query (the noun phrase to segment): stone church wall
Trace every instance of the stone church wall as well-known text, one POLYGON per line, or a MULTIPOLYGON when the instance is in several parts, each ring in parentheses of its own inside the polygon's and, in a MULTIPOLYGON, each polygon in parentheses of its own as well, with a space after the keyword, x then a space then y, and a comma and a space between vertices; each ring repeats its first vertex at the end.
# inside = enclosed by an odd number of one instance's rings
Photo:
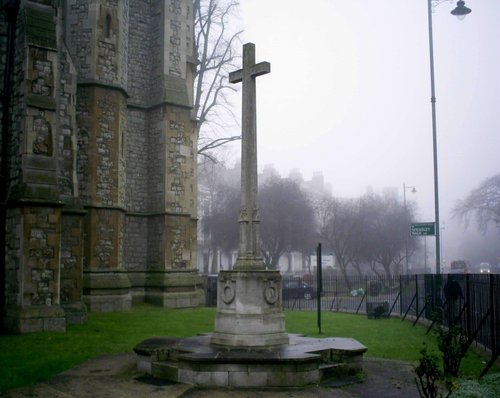
POLYGON ((153 39, 151 32, 153 28, 150 5, 151 0, 138 0, 130 2, 129 39, 128 46, 129 50, 128 67, 128 75, 127 90, 130 96, 129 103, 145 106, 150 102, 151 80, 150 76, 152 63, 151 56, 151 48, 155 48, 152 41, 153 39))
MULTIPOLYGON (((59 190, 59 182, 64 180, 57 167, 63 160, 58 149, 61 131, 58 121, 58 107, 72 106, 61 101, 58 90, 60 53, 61 44, 56 33, 56 14, 54 8, 32 3, 23 3, 17 19, 16 44, 12 82, 13 88, 9 126, 14 133, 9 134, 8 149, 9 153, 8 170, 10 178, 7 201, 5 233, 6 237, 6 306, 3 321, 8 329, 23 332, 41 330, 65 330, 65 313, 60 301, 60 280, 61 228, 63 195, 59 190)), ((75 155, 70 150, 67 157, 75 155)))
MULTIPOLYGON (((192 45, 192 13, 190 0, 72 0, 57 2, 21 0, 16 35, 16 54, 12 78, 14 89, 9 123, 8 160, 10 180, 5 226, 5 290, 7 303, 3 323, 11 331, 64 330, 66 324, 84 322, 87 311, 121 311, 129 309, 132 301, 145 301, 169 307, 197 306, 203 303, 201 284, 196 267, 196 123, 191 117, 192 79, 195 62, 192 45)), ((5 66, 5 41, 0 36, 0 68, 5 66)))
POLYGON ((149 172, 150 156, 148 134, 145 133, 148 129, 147 116, 145 111, 141 109, 128 108, 128 132, 125 147, 125 173, 127 183, 125 197, 125 204, 128 209, 133 212, 143 211, 149 209, 149 194, 148 183, 150 174, 149 172))
POLYGON ((125 263, 134 293, 134 300, 144 300, 168 306, 193 305, 200 302, 199 277, 193 286, 193 272, 197 238, 192 236, 192 228, 196 223, 195 194, 192 181, 196 176, 195 165, 196 152, 194 138, 196 125, 190 115, 190 103, 192 82, 187 77, 193 66, 187 66, 188 52, 193 63, 191 37, 184 26, 191 26, 192 12, 189 1, 169 0, 131 3, 129 27, 129 48, 137 49, 129 54, 128 111, 129 128, 127 132, 125 171, 127 185, 126 202, 131 212, 126 213, 125 233, 126 249, 125 263), (141 257, 144 249, 143 242, 147 238, 147 252, 145 257, 141 257), (148 233, 137 237, 137 228, 148 233), (149 88, 146 93, 140 86, 149 88), (148 40, 142 40, 145 34, 148 40))

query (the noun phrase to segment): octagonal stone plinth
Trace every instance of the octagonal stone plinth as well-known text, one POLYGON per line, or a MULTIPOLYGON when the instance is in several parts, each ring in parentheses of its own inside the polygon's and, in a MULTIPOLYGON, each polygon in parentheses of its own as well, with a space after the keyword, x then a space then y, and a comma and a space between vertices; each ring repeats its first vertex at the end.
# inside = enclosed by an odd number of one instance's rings
POLYGON ((289 344, 270 348, 226 348, 210 344, 212 336, 208 334, 189 338, 162 337, 147 339, 133 349, 138 355, 138 370, 160 379, 201 386, 236 387, 297 387, 318 383, 325 379, 357 372, 361 368, 362 356, 367 349, 357 341, 349 338, 330 338, 318 339, 289 334, 289 344))

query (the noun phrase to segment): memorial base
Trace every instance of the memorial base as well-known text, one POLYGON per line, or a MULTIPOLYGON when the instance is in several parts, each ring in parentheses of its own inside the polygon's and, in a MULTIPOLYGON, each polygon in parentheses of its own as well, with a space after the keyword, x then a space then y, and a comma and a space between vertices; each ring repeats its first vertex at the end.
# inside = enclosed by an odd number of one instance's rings
POLYGON ((281 303, 281 276, 279 271, 256 270, 252 271, 220 271, 218 281, 218 304, 214 332, 210 343, 217 345, 233 347, 266 347, 288 344, 288 335, 285 330, 285 321, 281 303))
POLYGON ((134 348, 138 358, 138 370, 159 379, 205 387, 300 387, 355 374, 361 370, 363 354, 367 349, 357 341, 349 338, 333 338, 315 339, 292 334, 287 335, 288 344, 271 348, 228 348, 209 344, 213 337, 207 334, 188 338, 163 337, 153 338, 144 341, 134 348))

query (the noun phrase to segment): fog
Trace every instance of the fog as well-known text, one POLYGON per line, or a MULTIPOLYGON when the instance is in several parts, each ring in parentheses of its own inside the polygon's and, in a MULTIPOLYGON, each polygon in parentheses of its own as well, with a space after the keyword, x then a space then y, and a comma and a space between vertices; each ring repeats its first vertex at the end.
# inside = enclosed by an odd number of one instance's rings
MULTIPOLYGON (((257 61, 271 62, 271 73, 257 78, 258 161, 260 170, 267 164, 273 164, 282 176, 287 176, 291 168, 299 168, 307 180, 316 171, 321 171, 333 188, 332 195, 343 197, 360 197, 368 188, 378 192, 391 188, 403 196, 403 184, 416 187, 416 194, 407 191, 407 200, 414 200, 418 207, 418 221, 427 222, 434 221, 434 203, 427 0, 309 0, 243 0, 240 6, 239 24, 245 31, 242 41, 255 43, 257 61)), ((458 200, 463 198, 484 179, 500 172, 498 153, 500 146, 500 48, 498 41, 500 34, 500 0, 470 0, 465 3, 473 11, 462 22, 450 14, 456 3, 443 2, 435 8, 433 16, 440 208, 443 239, 443 264, 464 256, 464 247, 475 239, 472 225, 467 232, 452 219, 450 211, 458 200)), ((233 152, 239 155, 239 147, 235 146, 233 152)))

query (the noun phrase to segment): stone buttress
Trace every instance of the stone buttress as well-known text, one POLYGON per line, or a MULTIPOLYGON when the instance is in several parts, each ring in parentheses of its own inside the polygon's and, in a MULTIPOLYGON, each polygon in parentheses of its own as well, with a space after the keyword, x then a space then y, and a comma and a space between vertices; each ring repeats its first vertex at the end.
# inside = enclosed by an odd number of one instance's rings
MULTIPOLYGON (((146 301, 168 307, 199 306, 204 301, 196 265, 196 169, 197 125, 192 113, 193 78, 196 64, 193 54, 193 12, 190 0, 99 0, 37 1, 21 0, 17 14, 10 78, 2 79, 2 177, 2 221, 5 225, 4 264, 1 282, 6 303, 2 315, 5 328, 14 331, 64 330, 67 323, 85 322, 87 309, 93 311, 127 311, 134 301, 146 301), (5 80, 11 83, 12 92, 6 102, 5 80)), ((7 14, 2 8, 0 20, 0 67, 3 77, 7 72, 8 29, 7 14)))
POLYGON ((121 311, 131 309, 130 284, 123 265, 123 251, 125 218, 124 197, 125 187, 124 164, 124 138, 127 127, 126 104, 128 95, 126 91, 127 73, 128 1, 68 1, 65 10, 65 32, 66 40, 78 74, 76 114, 78 129, 78 151, 77 168, 81 199, 87 212, 85 220, 84 269, 83 277, 84 301, 90 311, 121 311))
POLYGON ((91 310, 104 311, 127 310, 133 301, 146 301, 170 307, 197 306, 201 304, 201 284, 196 269, 196 124, 191 115, 194 60, 192 42, 192 11, 188 0, 159 1, 141 0, 126 1, 109 0, 105 1, 68 1, 66 35, 78 73, 77 119, 79 131, 79 150, 78 169, 82 199, 87 209, 84 282, 85 301, 91 310))
POLYGON ((4 326, 10 331, 23 332, 47 330, 64 331, 67 323, 80 323, 86 321, 86 311, 82 301, 82 222, 83 210, 79 202, 76 169, 76 125, 75 114, 76 72, 61 35, 61 16, 57 8, 34 1, 22 1, 16 18, 15 45, 11 75, 12 89, 6 140, 1 143, 7 146, 7 176, 5 206, 5 300, 4 326))
POLYGON ((133 298, 168 307, 200 306, 204 303, 201 282, 196 268, 197 170, 197 125, 192 113, 194 74, 196 65, 193 48, 193 18, 192 1, 185 0, 148 1, 130 1, 130 22, 128 72, 128 133, 125 145, 127 186, 125 199, 128 211, 126 219, 125 238, 125 262, 132 287, 133 298))

